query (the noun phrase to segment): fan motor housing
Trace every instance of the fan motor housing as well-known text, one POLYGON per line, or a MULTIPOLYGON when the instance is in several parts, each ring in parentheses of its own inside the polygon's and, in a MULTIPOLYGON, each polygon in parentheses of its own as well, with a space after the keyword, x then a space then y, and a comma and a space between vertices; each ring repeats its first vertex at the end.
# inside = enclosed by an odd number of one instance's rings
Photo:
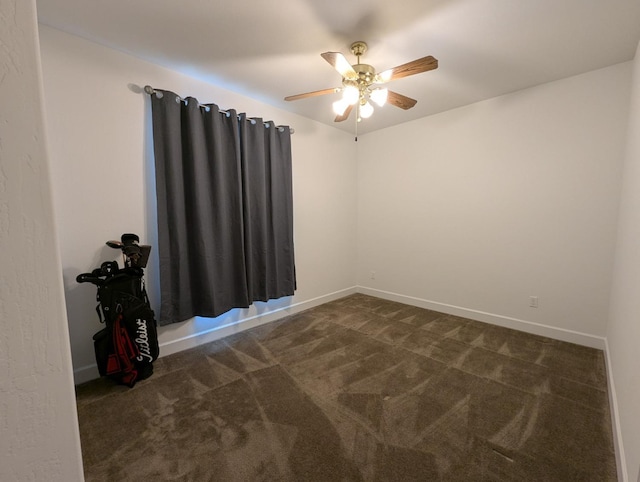
POLYGON ((374 67, 368 64, 356 64, 351 66, 355 70, 359 77, 359 82, 363 82, 368 85, 372 83, 376 74, 374 67))

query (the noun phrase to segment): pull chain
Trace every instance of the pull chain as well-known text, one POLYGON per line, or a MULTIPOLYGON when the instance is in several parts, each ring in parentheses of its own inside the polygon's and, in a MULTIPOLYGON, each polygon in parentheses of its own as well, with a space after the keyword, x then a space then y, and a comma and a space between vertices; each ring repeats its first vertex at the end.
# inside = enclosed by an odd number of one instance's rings
POLYGON ((358 102, 356 107, 355 124, 355 142, 359 141, 358 140, 358 124, 360 120, 360 116, 359 111, 360 107, 360 103, 358 102))

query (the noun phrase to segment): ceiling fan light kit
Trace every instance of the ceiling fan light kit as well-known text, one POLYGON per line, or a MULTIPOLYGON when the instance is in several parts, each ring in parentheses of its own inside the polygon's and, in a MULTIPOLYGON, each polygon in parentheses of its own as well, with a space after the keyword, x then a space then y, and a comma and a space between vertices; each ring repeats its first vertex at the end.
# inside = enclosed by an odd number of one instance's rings
POLYGON ((333 110, 336 115, 335 122, 341 122, 347 119, 354 108, 356 109, 357 121, 368 118, 373 114, 374 108, 369 100, 381 107, 387 103, 406 110, 411 108, 418 102, 415 100, 377 85, 412 75, 436 69, 438 65, 438 60, 431 56, 421 58, 384 71, 378 74, 373 66, 361 63, 360 58, 368 49, 367 44, 361 40, 351 44, 350 52, 358 58, 356 64, 351 65, 341 52, 325 52, 320 55, 342 75, 342 87, 311 92, 285 97, 285 100, 290 101, 302 99, 309 97, 341 92, 343 97, 332 104, 333 110))
POLYGON ((363 99, 360 104, 359 109, 359 121, 362 117, 363 118, 365 119, 370 117, 373 113, 374 109, 372 105, 367 101, 363 99))
POLYGON ((349 103, 343 97, 332 104, 333 109, 334 113, 338 116, 342 116, 350 105, 353 105, 349 103))
POLYGON ((387 102, 388 94, 388 89, 386 88, 379 88, 372 91, 369 96, 371 100, 381 107, 387 102))
POLYGON ((343 96, 342 97, 345 102, 349 105, 354 105, 360 100, 361 93, 357 84, 354 81, 347 80, 343 81, 344 87, 342 91, 343 96))

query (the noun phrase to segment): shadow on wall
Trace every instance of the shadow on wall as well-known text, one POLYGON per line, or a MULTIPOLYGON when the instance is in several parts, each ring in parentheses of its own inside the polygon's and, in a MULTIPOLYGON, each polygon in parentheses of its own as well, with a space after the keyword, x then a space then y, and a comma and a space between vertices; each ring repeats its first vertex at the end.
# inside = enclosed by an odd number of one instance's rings
POLYGON ((143 148, 144 164, 144 194, 145 204, 144 209, 146 225, 145 229, 144 244, 150 244, 152 248, 145 273, 145 279, 147 292, 151 306, 158 318, 160 311, 159 253, 158 244, 156 185, 152 119, 151 100, 141 87, 133 84, 129 84, 129 89, 136 94, 144 96, 145 111, 144 120, 144 143, 143 148))
POLYGON ((89 283, 80 284, 75 280, 80 273, 89 272, 100 267, 104 261, 120 261, 114 250, 105 245, 96 251, 91 264, 81 271, 76 268, 66 268, 63 272, 67 316, 68 320, 73 365, 76 370, 95 364, 93 356, 93 335, 102 328, 98 315, 95 309, 97 304, 96 297, 96 287, 89 283))

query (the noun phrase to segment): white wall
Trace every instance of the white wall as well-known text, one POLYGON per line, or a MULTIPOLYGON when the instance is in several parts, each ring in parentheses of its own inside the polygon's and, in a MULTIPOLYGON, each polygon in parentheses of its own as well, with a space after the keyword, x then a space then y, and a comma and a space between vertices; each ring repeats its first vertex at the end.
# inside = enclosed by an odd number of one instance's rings
MULTIPOLYGON (((355 287, 355 243, 356 177, 355 144, 350 135, 212 85, 41 25, 40 30, 48 125, 50 130, 54 196, 56 203, 73 360, 77 382, 97 376, 91 337, 100 327, 95 311, 95 288, 90 285, 77 285, 76 275, 99 266, 102 261, 115 258, 117 253, 104 245, 106 240, 117 238, 124 232, 139 233, 142 241, 156 246, 153 185, 149 98, 139 90, 146 84, 230 108, 295 128, 292 139, 293 161, 295 243, 298 289, 294 297, 255 305, 247 310, 234 310, 215 319, 198 319, 162 328, 160 332, 161 352, 165 355, 197 343, 191 336, 216 330, 207 336, 215 337, 237 330, 237 326, 220 331, 220 327, 266 313, 278 316, 322 302, 355 287)), ((152 263, 146 271, 152 302, 157 307, 157 266, 152 263)))
POLYGON ((524 90, 363 136, 358 143, 358 284, 367 288, 367 292, 448 312, 600 347, 604 343, 615 238, 623 149, 626 133, 631 63, 624 64, 524 90), (538 296, 539 308, 529 308, 529 296, 538 296))
POLYGON ((619 422, 618 429, 622 435, 628 480, 640 480, 640 417, 638 412, 640 407, 640 356, 638 350, 640 343, 640 148, 640 51, 640 44, 634 62, 633 83, 630 118, 624 170, 624 178, 615 265, 611 298, 611 308, 607 336, 612 375, 611 379, 615 385, 619 422))
POLYGON ((79 438, 59 256, 51 199, 49 167, 45 138, 41 73, 34 0, 8 0, 0 2, 0 244, 0 415, 0 481, 44 481, 67 482, 83 480, 79 438))

